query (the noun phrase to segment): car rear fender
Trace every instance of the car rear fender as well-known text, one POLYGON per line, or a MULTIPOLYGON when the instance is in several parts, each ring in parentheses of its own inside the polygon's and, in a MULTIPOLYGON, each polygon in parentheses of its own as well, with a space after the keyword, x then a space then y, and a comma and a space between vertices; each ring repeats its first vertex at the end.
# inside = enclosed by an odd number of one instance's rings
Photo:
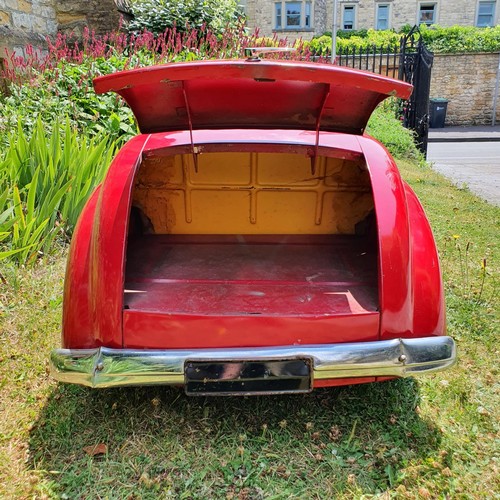
POLYGON ((413 331, 416 336, 444 335, 446 331, 444 293, 438 254, 431 228, 423 208, 413 190, 405 182, 405 188, 409 217, 411 241, 412 264, 413 300, 414 305, 413 318, 413 331))
POLYGON ((67 348, 88 348, 95 347, 94 330, 89 313, 89 296, 91 292, 89 286, 89 268, 91 239, 96 207, 101 188, 100 184, 90 196, 81 213, 74 231, 67 260, 64 288, 62 331, 62 345, 67 348))
POLYGON ((149 137, 148 135, 140 135, 128 142, 120 151, 111 164, 104 181, 88 202, 81 216, 74 234, 68 261, 63 318, 63 345, 73 348, 97 347, 103 345, 114 347, 122 347, 122 325, 123 287, 126 243, 132 183, 144 147, 149 137))
POLYGON ((105 345, 109 347, 121 347, 123 343, 122 332, 123 289, 127 231, 130 212, 130 203, 133 180, 141 159, 143 150, 149 138, 148 134, 135 137, 124 146, 112 162, 101 190, 97 204, 91 242, 89 272, 92 293, 90 297, 90 312, 93 322, 96 345, 105 345))
POLYGON ((445 309, 443 288, 436 246, 428 220, 421 205, 414 192, 402 179, 394 161, 384 146, 373 139, 365 136, 359 139, 371 177, 379 240, 379 297, 381 316, 380 338, 384 340, 402 337, 419 337, 445 334, 445 309))
POLYGON ((404 184, 394 161, 389 153, 382 144, 372 138, 365 136, 359 138, 360 145, 363 151, 371 180, 377 224, 379 244, 379 291, 380 317, 380 339, 387 339, 413 336, 413 312, 414 308, 412 290, 412 256, 410 246, 410 231, 408 213, 404 184))

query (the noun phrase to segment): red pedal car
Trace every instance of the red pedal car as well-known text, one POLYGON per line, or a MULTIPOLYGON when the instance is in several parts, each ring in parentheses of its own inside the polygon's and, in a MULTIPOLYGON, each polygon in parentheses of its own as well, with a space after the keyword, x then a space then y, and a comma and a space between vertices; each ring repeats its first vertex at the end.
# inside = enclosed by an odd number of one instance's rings
POLYGON ((363 133, 372 110, 387 96, 409 97, 412 87, 404 82, 360 71, 323 64, 253 59, 183 63, 126 71, 95 79, 96 93, 116 91, 134 110, 141 132, 120 150, 103 182, 92 195, 82 213, 72 241, 65 281, 62 346, 51 355, 51 370, 56 380, 96 387, 161 384, 184 386, 187 394, 256 394, 306 392, 318 387, 370 382, 444 369, 453 364, 456 354, 454 341, 445 335, 445 313, 442 282, 435 243, 425 214, 413 191, 401 178, 393 159, 383 146, 363 133))

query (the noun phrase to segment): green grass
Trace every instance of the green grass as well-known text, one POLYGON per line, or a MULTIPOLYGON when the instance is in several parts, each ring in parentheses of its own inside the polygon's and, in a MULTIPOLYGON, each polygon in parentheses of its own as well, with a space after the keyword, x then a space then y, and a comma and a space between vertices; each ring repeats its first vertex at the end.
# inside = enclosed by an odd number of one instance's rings
POLYGON ((136 388, 95 391, 54 383, 46 373, 48 353, 59 341, 64 255, 43 261, 28 270, 2 263, 0 297, 0 497, 111 498, 325 498, 341 497, 456 498, 500 497, 499 431, 498 334, 500 304, 498 299, 500 210, 457 188, 427 168, 408 162, 399 162, 404 176, 413 186, 427 210, 440 250, 447 295, 449 332, 458 342, 460 363, 451 370, 416 380, 410 379, 378 384, 318 390, 309 395, 243 398, 186 398, 180 390, 161 388, 136 388), (83 448, 106 443, 107 454, 90 458, 83 448))

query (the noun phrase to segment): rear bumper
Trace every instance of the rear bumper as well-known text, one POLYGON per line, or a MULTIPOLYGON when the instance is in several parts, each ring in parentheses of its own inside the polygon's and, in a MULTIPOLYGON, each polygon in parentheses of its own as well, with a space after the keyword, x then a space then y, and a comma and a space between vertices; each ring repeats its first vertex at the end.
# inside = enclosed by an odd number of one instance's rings
POLYGON ((59 381, 101 388, 124 386, 157 385, 183 385, 185 381, 185 364, 189 361, 215 361, 219 362, 250 361, 265 361, 299 359, 311 360, 313 380, 338 379, 380 376, 385 377, 403 377, 442 370, 454 364, 456 357, 456 347, 452 338, 444 336, 413 339, 398 339, 382 341, 317 345, 308 345, 247 348, 172 350, 138 350, 101 348, 91 349, 56 349, 51 354, 51 375, 59 381))

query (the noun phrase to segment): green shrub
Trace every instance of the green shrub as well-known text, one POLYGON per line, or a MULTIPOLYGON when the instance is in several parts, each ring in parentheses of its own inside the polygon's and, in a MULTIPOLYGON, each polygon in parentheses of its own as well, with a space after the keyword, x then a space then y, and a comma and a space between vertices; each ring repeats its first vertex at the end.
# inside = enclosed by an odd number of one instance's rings
POLYGON ((137 133, 134 117, 130 109, 122 104, 122 100, 115 94, 106 94, 97 98, 92 86, 92 77, 123 69, 126 58, 111 58, 109 59, 88 60, 79 64, 68 62, 36 73, 28 84, 10 84, 9 95, 0 99, 0 106, 4 109, 0 119, 0 135, 5 142, 9 134, 17 128, 17 124, 21 123, 24 130, 29 136, 38 120, 44 123, 47 130, 52 130, 55 124, 61 125, 60 118, 66 116, 74 129, 91 136, 104 132, 112 139, 126 140, 137 133))
POLYGON ((129 25, 129 31, 136 33, 146 30, 151 31, 156 35, 163 33, 166 29, 175 27, 180 31, 193 28, 201 28, 205 25, 216 33, 221 33, 228 27, 236 27, 241 14, 237 0, 135 0, 131 5, 134 18, 129 25))
MULTIPOLYGON (((443 27, 436 25, 428 27, 424 25, 419 28, 428 49, 435 53, 493 52, 500 51, 500 25, 490 28, 465 27, 461 26, 443 27)), ((339 32, 337 39, 337 48, 341 51, 356 49, 367 49, 373 46, 380 47, 394 46, 399 44, 401 37, 408 33, 409 25, 402 27, 399 33, 392 30, 361 30, 351 32, 347 38, 343 32, 339 32)), ((325 56, 329 54, 331 49, 331 34, 328 33, 305 43, 314 54, 325 56)))
MULTIPOLYGON (((357 49, 357 50, 370 48, 374 46, 378 47, 399 46, 401 35, 391 30, 381 31, 371 29, 369 30, 361 30, 354 32, 348 37, 340 34, 337 38, 337 47, 338 51, 344 52, 348 50, 357 49)), ((331 53, 332 40, 330 35, 323 35, 312 39, 309 43, 305 42, 312 54, 325 56, 331 53)))
POLYGON ((442 27, 436 25, 431 27, 421 26, 421 32, 428 49, 436 53, 458 53, 481 52, 491 52, 500 51, 500 25, 490 28, 483 28, 460 26, 442 27))
POLYGON ((118 71, 155 65, 161 63, 242 56, 245 47, 265 45, 266 40, 245 33, 242 27, 238 30, 226 29, 220 37, 208 29, 203 31, 194 29, 181 33, 176 27, 156 36, 151 32, 128 36, 122 33, 111 33, 98 38, 86 30, 81 46, 73 45, 67 37, 60 35, 49 45, 48 54, 43 57, 32 51, 27 58, 19 58, 12 54, 6 59, 7 69, 3 75, 9 83, 9 95, 0 95, 0 144, 5 143, 8 136, 20 122, 28 135, 39 117, 50 130, 59 117, 67 116, 75 129, 90 135, 105 132, 112 138, 124 141, 137 132, 133 114, 116 94, 107 94, 96 97, 92 83, 93 78, 118 71))
POLYGON ((386 100, 376 108, 369 121, 367 129, 367 133, 383 143, 393 156, 397 158, 414 159, 419 161, 423 161, 423 157, 417 148, 415 144, 413 132, 408 129, 404 128, 400 120, 396 118, 396 111, 397 103, 393 100, 386 100))
MULTIPOLYGON (((354 36, 365 37, 367 36, 368 29, 362 29, 358 30, 338 30, 337 33, 337 37, 340 38, 346 38, 346 39, 350 38, 354 36)), ((331 37, 333 32, 327 31, 322 34, 331 37)))

